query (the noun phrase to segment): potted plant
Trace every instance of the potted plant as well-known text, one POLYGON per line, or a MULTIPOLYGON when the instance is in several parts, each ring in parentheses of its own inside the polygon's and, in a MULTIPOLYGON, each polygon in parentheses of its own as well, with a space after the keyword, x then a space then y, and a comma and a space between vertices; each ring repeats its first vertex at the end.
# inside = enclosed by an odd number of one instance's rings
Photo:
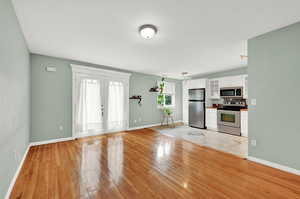
POLYGON ((172 115, 173 112, 171 108, 164 108, 163 110, 165 114, 169 115, 168 116, 172 115))

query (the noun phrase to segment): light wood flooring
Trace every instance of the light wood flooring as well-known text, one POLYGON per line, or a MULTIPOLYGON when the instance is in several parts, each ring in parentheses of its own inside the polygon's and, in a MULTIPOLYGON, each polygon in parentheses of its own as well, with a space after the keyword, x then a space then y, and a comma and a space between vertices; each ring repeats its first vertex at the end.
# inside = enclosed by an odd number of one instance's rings
POLYGON ((286 199, 293 199, 300 198, 300 176, 293 175, 282 171, 251 162, 235 156, 191 143, 186 141, 165 136, 151 129, 143 129, 128 132, 124 132, 108 135, 98 136, 57 143, 31 147, 20 174, 10 197, 12 199, 71 199, 75 198, 94 199, 98 198, 109 199, 151 199, 155 198, 164 199, 184 198, 219 199, 249 199, 266 198, 275 199, 279 198, 286 199))

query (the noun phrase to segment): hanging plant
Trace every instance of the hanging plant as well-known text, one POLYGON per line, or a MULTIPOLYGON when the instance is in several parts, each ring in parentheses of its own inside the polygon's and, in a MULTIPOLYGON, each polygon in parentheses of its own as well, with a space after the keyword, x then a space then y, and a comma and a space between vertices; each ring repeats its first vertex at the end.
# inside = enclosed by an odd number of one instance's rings
POLYGON ((164 100, 165 102, 164 95, 163 94, 159 94, 157 97, 157 103, 162 106, 164 105, 164 100))
POLYGON ((163 94, 164 89, 165 85, 165 81, 164 83, 165 78, 162 78, 161 82, 160 83, 160 87, 159 85, 160 89, 160 94, 163 94))
POLYGON ((163 77, 159 85, 159 91, 160 91, 158 96, 157 97, 157 103, 162 106, 164 106, 165 102, 165 97, 163 93, 165 85, 164 79, 163 77))

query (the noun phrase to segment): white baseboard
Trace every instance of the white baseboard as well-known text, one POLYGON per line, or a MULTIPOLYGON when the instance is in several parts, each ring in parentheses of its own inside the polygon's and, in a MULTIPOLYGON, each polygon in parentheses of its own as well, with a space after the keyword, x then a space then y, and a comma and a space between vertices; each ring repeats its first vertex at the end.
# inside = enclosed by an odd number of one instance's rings
MULTIPOLYGON (((127 131, 135 130, 140 129, 153 127, 161 125, 161 123, 155 123, 157 124, 152 124, 140 126, 128 128, 127 131)), ((179 121, 174 121, 174 123, 178 123, 183 121, 181 120, 177 120, 179 121)))
POLYGON ((47 144, 60 142, 72 140, 76 139, 72 137, 69 137, 65 138, 54 139, 43 141, 34 142, 30 143, 30 146, 34 146, 47 144))
POLYGON ((76 138, 84 138, 94 136, 106 135, 120 132, 125 131, 123 130, 112 130, 112 131, 97 133, 91 133, 87 134, 79 135, 74 136, 74 140, 76 138))
POLYGON ((281 165, 277 163, 272 162, 265 160, 250 156, 248 156, 247 159, 254 162, 266 165, 277 169, 285 171, 291 173, 298 175, 300 175, 300 170, 295 169, 287 166, 281 165))
POLYGON ((31 146, 30 144, 28 145, 26 150, 18 167, 12 180, 11 181, 10 185, 5 196, 5 199, 9 199, 10 195, 12 191, 18 176, 19 176, 19 174, 23 165, 29 150, 31 146))

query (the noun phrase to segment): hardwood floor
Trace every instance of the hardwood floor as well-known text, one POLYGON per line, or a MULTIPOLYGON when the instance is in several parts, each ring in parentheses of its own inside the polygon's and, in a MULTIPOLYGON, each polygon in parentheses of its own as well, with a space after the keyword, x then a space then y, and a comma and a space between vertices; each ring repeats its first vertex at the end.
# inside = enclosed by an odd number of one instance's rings
POLYGON ((94 199, 98 198, 109 199, 140 199, 165 198, 169 199, 178 198, 227 199, 286 198, 296 199, 300 197, 300 177, 242 159, 238 157, 174 138, 165 136, 150 129, 143 129, 134 131, 80 139, 58 143, 31 147, 28 155, 10 197, 14 199, 46 199, 70 199, 77 198, 94 199))

